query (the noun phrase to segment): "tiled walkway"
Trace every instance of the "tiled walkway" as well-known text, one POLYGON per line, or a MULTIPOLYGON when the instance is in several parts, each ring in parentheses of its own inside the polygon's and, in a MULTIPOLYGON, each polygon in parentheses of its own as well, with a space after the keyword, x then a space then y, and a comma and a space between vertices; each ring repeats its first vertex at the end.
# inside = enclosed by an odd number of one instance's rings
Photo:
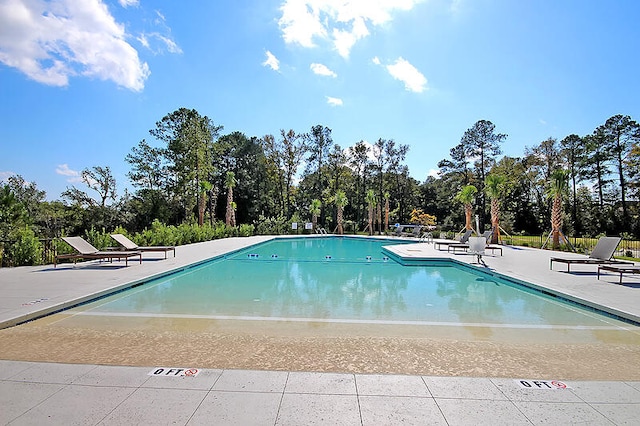
POLYGON ((570 382, 570 389, 525 389, 514 379, 463 378, 232 370, 202 370, 196 377, 152 376, 153 368, 34 363, 0 360, 0 424, 21 425, 59 424, 106 425, 315 425, 399 425, 546 424, 635 425, 640 417, 640 382, 570 382))

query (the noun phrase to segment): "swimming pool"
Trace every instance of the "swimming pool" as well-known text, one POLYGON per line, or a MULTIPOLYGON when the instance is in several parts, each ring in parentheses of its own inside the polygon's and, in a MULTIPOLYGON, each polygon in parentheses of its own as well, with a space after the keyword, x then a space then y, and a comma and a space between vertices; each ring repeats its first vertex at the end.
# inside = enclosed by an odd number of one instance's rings
POLYGON ((591 332, 625 330, 629 325, 615 319, 515 284, 511 281, 453 261, 431 264, 427 262, 404 266, 395 261, 383 248, 390 240, 339 237, 277 239, 251 247, 73 309, 66 313, 74 316, 259 321, 333 323, 435 327, 462 327, 521 330, 587 331, 591 332))

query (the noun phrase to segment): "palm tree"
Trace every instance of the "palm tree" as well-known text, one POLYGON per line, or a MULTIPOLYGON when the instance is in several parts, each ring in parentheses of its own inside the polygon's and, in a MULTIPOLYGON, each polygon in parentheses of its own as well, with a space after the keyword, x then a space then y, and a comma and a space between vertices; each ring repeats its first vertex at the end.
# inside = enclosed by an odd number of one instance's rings
POLYGON ((369 235, 373 235, 373 226, 374 212, 374 208, 376 204, 376 199, 375 192, 371 189, 369 189, 366 194, 365 199, 368 205, 368 223, 369 235))
POLYGON ((348 204, 348 200, 344 191, 338 190, 333 198, 334 203, 337 208, 337 233, 341 236, 343 233, 343 215, 344 207, 348 204))
POLYGON ((236 216, 237 204, 234 200, 231 204, 232 213, 231 220, 231 226, 236 226, 236 216))
POLYGON ((384 194, 385 206, 385 210, 384 227, 385 235, 389 227, 389 201, 390 195, 388 191, 387 190, 384 194))
POLYGON ((558 248, 560 244, 560 236, 562 233, 563 213, 562 208, 563 197, 568 193, 569 189, 568 181, 569 173, 567 170, 561 169, 555 169, 550 176, 550 181, 546 193, 548 197, 552 199, 551 228, 552 226, 552 244, 554 249, 558 248))
POLYGON ((312 231, 315 233, 317 225, 317 219, 321 212, 322 202, 318 199, 313 199, 309 207, 309 210, 312 216, 312 231))
POLYGON ((237 183, 234 172, 230 171, 226 173, 225 180, 225 186, 227 189, 227 194, 226 217, 226 225, 231 226, 235 226, 235 211, 232 204, 233 202, 233 189, 237 183))
POLYGON ((455 200, 463 204, 465 211, 465 228, 468 230, 473 230, 472 223, 473 204, 475 200, 475 196, 478 191, 476 187, 472 185, 466 185, 461 189, 455 197, 455 200))
POLYGON ((492 237, 492 243, 499 243, 500 227, 499 223, 500 215, 500 198, 502 197, 504 190, 504 184, 507 178, 503 175, 495 174, 489 174, 485 180, 485 191, 491 200, 491 224, 493 232, 492 237))

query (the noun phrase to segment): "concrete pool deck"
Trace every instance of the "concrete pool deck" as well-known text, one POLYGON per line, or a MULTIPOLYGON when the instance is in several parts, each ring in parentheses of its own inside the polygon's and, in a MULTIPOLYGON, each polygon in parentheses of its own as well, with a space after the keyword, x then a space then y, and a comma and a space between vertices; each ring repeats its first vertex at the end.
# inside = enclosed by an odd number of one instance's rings
MULTIPOLYGON (((551 421, 597 424, 633 424, 640 415, 640 380, 597 381, 567 381, 571 389, 560 390, 526 389, 515 379, 552 380, 559 377, 439 377, 426 375, 329 373, 306 371, 258 371, 250 369, 203 369, 197 377, 152 377, 147 374, 156 367, 201 367, 197 365, 154 365, 137 367, 37 362, 4 359, 0 366, 0 424, 64 423, 127 424, 333 424, 472 424, 492 418, 492 423, 535 424, 551 421)), ((135 283, 271 238, 269 236, 227 239, 178 247, 176 257, 164 260, 162 255, 145 254, 142 266, 134 262, 128 265, 89 262, 84 264, 0 269, 0 325, 6 327, 58 310, 135 283)), ((617 274, 605 273, 597 280, 597 265, 575 265, 570 274, 560 265, 549 271, 549 257, 575 255, 505 245, 502 256, 484 256, 489 269, 535 285, 640 322, 640 276, 625 276, 620 286, 617 274)), ((410 246, 397 246, 393 251, 404 258, 445 257, 468 263, 474 260, 474 256, 435 250, 432 244, 421 243, 410 246)))

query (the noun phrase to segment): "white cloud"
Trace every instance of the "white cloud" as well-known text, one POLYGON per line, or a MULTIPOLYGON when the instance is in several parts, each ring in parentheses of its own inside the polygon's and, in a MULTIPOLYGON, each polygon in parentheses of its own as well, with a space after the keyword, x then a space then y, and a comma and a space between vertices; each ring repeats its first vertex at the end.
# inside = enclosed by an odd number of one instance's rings
POLYGON ((402 81, 405 85, 405 89, 413 92, 420 93, 426 90, 427 80, 422 73, 407 61, 401 57, 396 60, 394 64, 386 66, 387 71, 396 79, 402 81))
POLYGON ((435 177, 435 178, 439 177, 439 169, 430 169, 427 174, 427 176, 431 177, 435 177))
POLYGON ((146 48, 157 54, 165 51, 166 49, 169 53, 178 54, 183 53, 182 49, 170 38, 158 32, 153 32, 149 33, 141 33, 136 39, 146 48), (151 40, 159 42, 154 44, 154 46, 151 45, 151 40))
POLYGON ((380 59, 376 56, 377 57, 372 58, 372 62, 377 65, 380 65, 381 63, 380 59))
POLYGON ((333 77, 337 77, 337 74, 324 65, 319 63, 311 63, 310 68, 315 74, 325 76, 333 77))
POLYGON ((16 68, 37 82, 57 86, 67 86, 70 78, 78 75, 112 81, 121 86, 134 91, 141 91, 150 73, 148 65, 140 60, 137 52, 126 40, 128 36, 122 24, 117 23, 102 0, 56 0, 46 1, 18 0, 5 0, 0 3, 0 61, 9 66, 16 68))
POLYGON ((267 50, 266 53, 266 57, 267 59, 261 64, 264 66, 268 66, 273 70, 278 71, 279 69, 279 61, 271 52, 267 50))
POLYGON ((56 171, 57 174, 68 177, 67 182, 73 183, 77 183, 82 182, 82 174, 81 172, 70 169, 67 164, 57 165, 56 171))
POLYGON ((340 55, 347 58, 356 42, 370 34, 369 26, 379 26, 392 20, 392 13, 398 10, 408 11, 423 0, 284 0, 281 7, 282 15, 278 22, 286 43, 297 44, 307 48, 315 46, 315 39, 329 39, 340 55))
POLYGON ((327 96, 327 103, 332 106, 342 106, 343 104, 343 103, 342 99, 338 98, 332 97, 327 96))
POLYGON ((8 178, 12 176, 16 175, 16 173, 9 171, 0 171, 0 182, 8 182, 8 178))
POLYGON ((155 54, 161 54, 167 51, 173 54, 182 54, 183 52, 176 42, 169 36, 171 30, 166 23, 166 17, 158 10, 154 10, 156 17, 153 21, 156 31, 152 31, 147 33, 142 33, 136 38, 140 43, 155 54))
POLYGON ((281 7, 282 15, 278 22, 283 34, 283 37, 286 43, 297 43, 304 47, 314 47, 313 37, 321 37, 327 37, 327 31, 324 26, 320 21, 319 10, 311 8, 307 5, 307 1, 291 0, 286 0, 281 7))
POLYGON ((118 0, 119 4, 123 7, 136 6, 138 6, 139 2, 139 0, 118 0))

